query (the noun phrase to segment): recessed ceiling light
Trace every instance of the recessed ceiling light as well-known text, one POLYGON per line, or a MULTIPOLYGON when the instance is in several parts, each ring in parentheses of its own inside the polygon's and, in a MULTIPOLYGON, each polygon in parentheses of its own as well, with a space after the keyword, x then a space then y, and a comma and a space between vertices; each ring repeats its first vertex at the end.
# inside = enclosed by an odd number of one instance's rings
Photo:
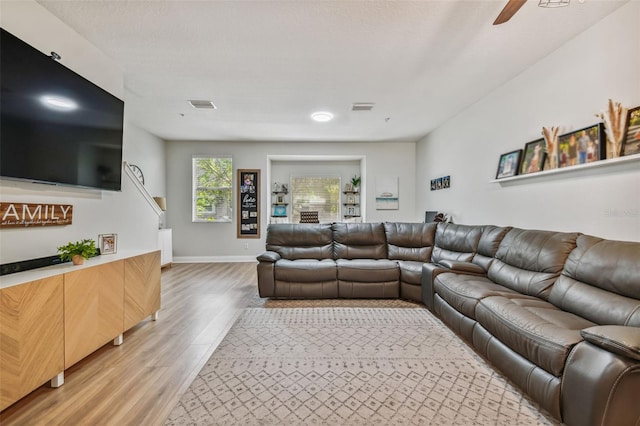
POLYGON ((333 119, 333 114, 329 112, 320 111, 318 112, 314 112, 311 116, 312 119, 318 122, 327 122, 333 119))

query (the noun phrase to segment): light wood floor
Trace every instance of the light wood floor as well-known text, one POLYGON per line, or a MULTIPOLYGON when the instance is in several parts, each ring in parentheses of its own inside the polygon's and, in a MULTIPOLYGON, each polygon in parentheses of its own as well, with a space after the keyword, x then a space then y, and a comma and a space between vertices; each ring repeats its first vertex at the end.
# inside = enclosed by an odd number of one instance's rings
POLYGON ((241 311, 254 298, 257 291, 256 263, 219 263, 215 264, 177 264, 162 272, 162 307, 158 321, 145 320, 124 334, 124 343, 120 346, 106 345, 65 372, 65 384, 57 389, 41 387, 0 413, 0 426, 15 425, 161 425, 179 399, 218 345, 241 311))

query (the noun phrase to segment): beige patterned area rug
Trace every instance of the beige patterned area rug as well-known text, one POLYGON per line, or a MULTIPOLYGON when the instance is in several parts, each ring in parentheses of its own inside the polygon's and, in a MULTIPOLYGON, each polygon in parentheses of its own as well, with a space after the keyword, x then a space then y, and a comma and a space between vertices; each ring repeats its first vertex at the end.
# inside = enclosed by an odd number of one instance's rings
POLYGON ((542 425, 557 424, 539 410, 537 406, 489 366, 425 308, 327 307, 263 308, 247 308, 237 321, 169 416, 166 425, 494 425, 542 425))

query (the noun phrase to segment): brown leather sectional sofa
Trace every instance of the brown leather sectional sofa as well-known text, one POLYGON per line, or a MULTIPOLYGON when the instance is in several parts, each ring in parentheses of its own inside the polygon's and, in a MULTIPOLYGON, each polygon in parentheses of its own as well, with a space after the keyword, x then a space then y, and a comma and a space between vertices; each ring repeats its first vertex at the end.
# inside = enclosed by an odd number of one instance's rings
POLYGON ((412 223, 311 224, 270 224, 267 235, 267 251, 258 257, 258 284, 261 297, 294 298, 402 298, 422 302, 445 323, 556 418, 569 425, 640 425, 640 243, 607 240, 582 234, 520 229, 507 227, 412 223))

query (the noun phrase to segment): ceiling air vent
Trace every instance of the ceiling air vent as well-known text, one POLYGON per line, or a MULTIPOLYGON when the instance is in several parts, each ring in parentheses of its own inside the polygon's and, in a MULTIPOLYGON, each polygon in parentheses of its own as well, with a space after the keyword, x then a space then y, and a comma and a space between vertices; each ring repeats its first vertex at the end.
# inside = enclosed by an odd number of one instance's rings
POLYGON ((376 103, 366 103, 360 102, 362 103, 353 103, 352 106, 352 111, 368 111, 372 110, 375 104, 376 103))
POLYGON ((204 100, 188 100, 189 104, 194 108, 199 109, 215 109, 217 108, 213 103, 212 101, 204 100))

